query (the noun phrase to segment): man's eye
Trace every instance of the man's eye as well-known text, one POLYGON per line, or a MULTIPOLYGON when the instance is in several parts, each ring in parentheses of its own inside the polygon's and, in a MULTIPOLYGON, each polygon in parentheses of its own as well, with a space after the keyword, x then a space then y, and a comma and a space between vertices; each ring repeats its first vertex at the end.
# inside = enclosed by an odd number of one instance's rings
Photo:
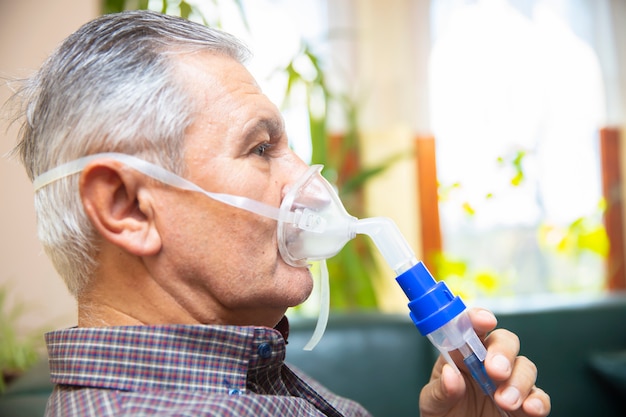
POLYGON ((265 156, 266 151, 268 151, 273 145, 269 143, 265 142, 254 148, 253 153, 259 156, 265 156))

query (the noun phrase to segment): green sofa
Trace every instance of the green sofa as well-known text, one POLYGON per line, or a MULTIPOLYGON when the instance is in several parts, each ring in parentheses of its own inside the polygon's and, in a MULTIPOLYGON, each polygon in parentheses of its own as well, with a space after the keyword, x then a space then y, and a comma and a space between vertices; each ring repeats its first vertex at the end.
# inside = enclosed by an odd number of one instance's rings
MULTIPOLYGON (((538 385, 551 395, 553 417, 626 417, 626 295, 617 295, 600 299, 566 301, 556 298, 543 300, 540 307, 528 307, 522 303, 514 308, 503 306, 493 309, 498 312, 498 326, 512 330, 520 336, 522 353, 538 365, 538 385)), ((407 317, 402 316, 373 315, 331 316, 328 330, 319 345, 311 352, 302 351, 301 347, 308 340, 313 323, 293 323, 287 360, 323 382, 337 393, 356 399, 378 417, 390 416, 399 417, 418 416, 417 405, 420 388, 428 381, 433 364, 438 354, 427 338, 421 336, 407 317)))
MULTIPOLYGON (((626 416, 626 295, 617 295, 605 299, 565 304, 547 302, 541 308, 502 309, 498 315, 499 326, 514 330, 522 340, 521 353, 534 361, 539 367, 538 385, 550 393, 553 406, 551 416, 562 417, 590 416, 601 417, 626 416)), ((327 332, 317 347, 311 352, 301 350, 315 326, 314 320, 292 320, 287 356, 287 361, 320 380, 337 393, 358 400, 376 416, 417 416, 419 391, 428 380, 437 353, 427 340, 419 334, 407 316, 372 313, 350 314, 331 314, 327 332)), ((47 363, 41 363, 11 385, 0 399, 0 417, 20 417, 41 416, 52 387, 47 378, 47 363)))

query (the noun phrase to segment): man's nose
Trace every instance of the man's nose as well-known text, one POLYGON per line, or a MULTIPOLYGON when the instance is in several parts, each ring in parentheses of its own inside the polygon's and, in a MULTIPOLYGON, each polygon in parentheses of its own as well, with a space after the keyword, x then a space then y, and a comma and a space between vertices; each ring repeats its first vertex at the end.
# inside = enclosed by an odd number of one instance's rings
POLYGON ((285 169, 284 180, 281 193, 281 198, 282 200, 292 187, 296 181, 302 177, 309 167, 303 160, 292 151, 290 151, 290 155, 286 157, 284 169, 285 169))

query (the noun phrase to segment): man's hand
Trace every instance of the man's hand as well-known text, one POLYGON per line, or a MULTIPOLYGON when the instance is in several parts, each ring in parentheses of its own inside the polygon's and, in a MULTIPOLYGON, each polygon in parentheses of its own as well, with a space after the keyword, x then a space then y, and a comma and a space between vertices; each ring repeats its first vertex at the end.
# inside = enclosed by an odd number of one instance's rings
MULTIPOLYGON (((488 352, 485 361, 486 371, 498 387, 494 396, 495 400, 500 408, 511 416, 523 417, 540 417, 547 416, 551 408, 549 395, 535 386, 538 368, 529 359, 518 355, 520 345, 518 337, 509 331, 502 329, 498 329, 486 335, 496 327, 496 319, 490 311, 479 309, 473 309, 469 313, 475 331, 483 340, 488 352)), ((453 357, 462 373, 458 373, 440 356, 433 369, 430 382, 422 390, 420 397, 420 409, 422 417, 452 417, 475 416, 502 417, 501 413, 494 404, 491 398, 484 394, 463 365, 462 357, 453 357)))

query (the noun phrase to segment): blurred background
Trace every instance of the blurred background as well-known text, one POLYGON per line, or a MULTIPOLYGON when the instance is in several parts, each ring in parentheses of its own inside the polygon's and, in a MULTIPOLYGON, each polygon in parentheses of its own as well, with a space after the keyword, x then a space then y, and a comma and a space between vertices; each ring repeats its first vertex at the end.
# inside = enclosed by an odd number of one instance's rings
MULTIPOLYGON (((283 109, 292 146, 307 162, 325 164, 324 175, 337 186, 349 212, 359 217, 386 216, 393 219, 417 253, 435 274, 469 302, 512 308, 537 303, 574 303, 582 299, 602 297, 625 288, 622 206, 624 150, 619 141, 625 124, 626 64, 626 4, 619 0, 248 0, 179 1, 29 0, 0 0, 0 102, 7 102, 16 79, 30 75, 66 36, 100 13, 146 7, 226 29, 246 41, 255 55, 248 65, 268 96, 283 109)), ((0 122, 0 321, 20 323, 11 328, 19 335, 41 333, 41 329, 75 325, 75 304, 37 242, 31 185, 18 161, 9 155, 20 128, 6 116, 0 122)), ((329 266, 332 285, 331 300, 334 311, 377 310, 388 312, 406 312, 405 299, 393 281, 391 273, 366 240, 356 238, 329 266)), ((315 312, 315 296, 311 307, 304 307, 293 314, 315 312)))

